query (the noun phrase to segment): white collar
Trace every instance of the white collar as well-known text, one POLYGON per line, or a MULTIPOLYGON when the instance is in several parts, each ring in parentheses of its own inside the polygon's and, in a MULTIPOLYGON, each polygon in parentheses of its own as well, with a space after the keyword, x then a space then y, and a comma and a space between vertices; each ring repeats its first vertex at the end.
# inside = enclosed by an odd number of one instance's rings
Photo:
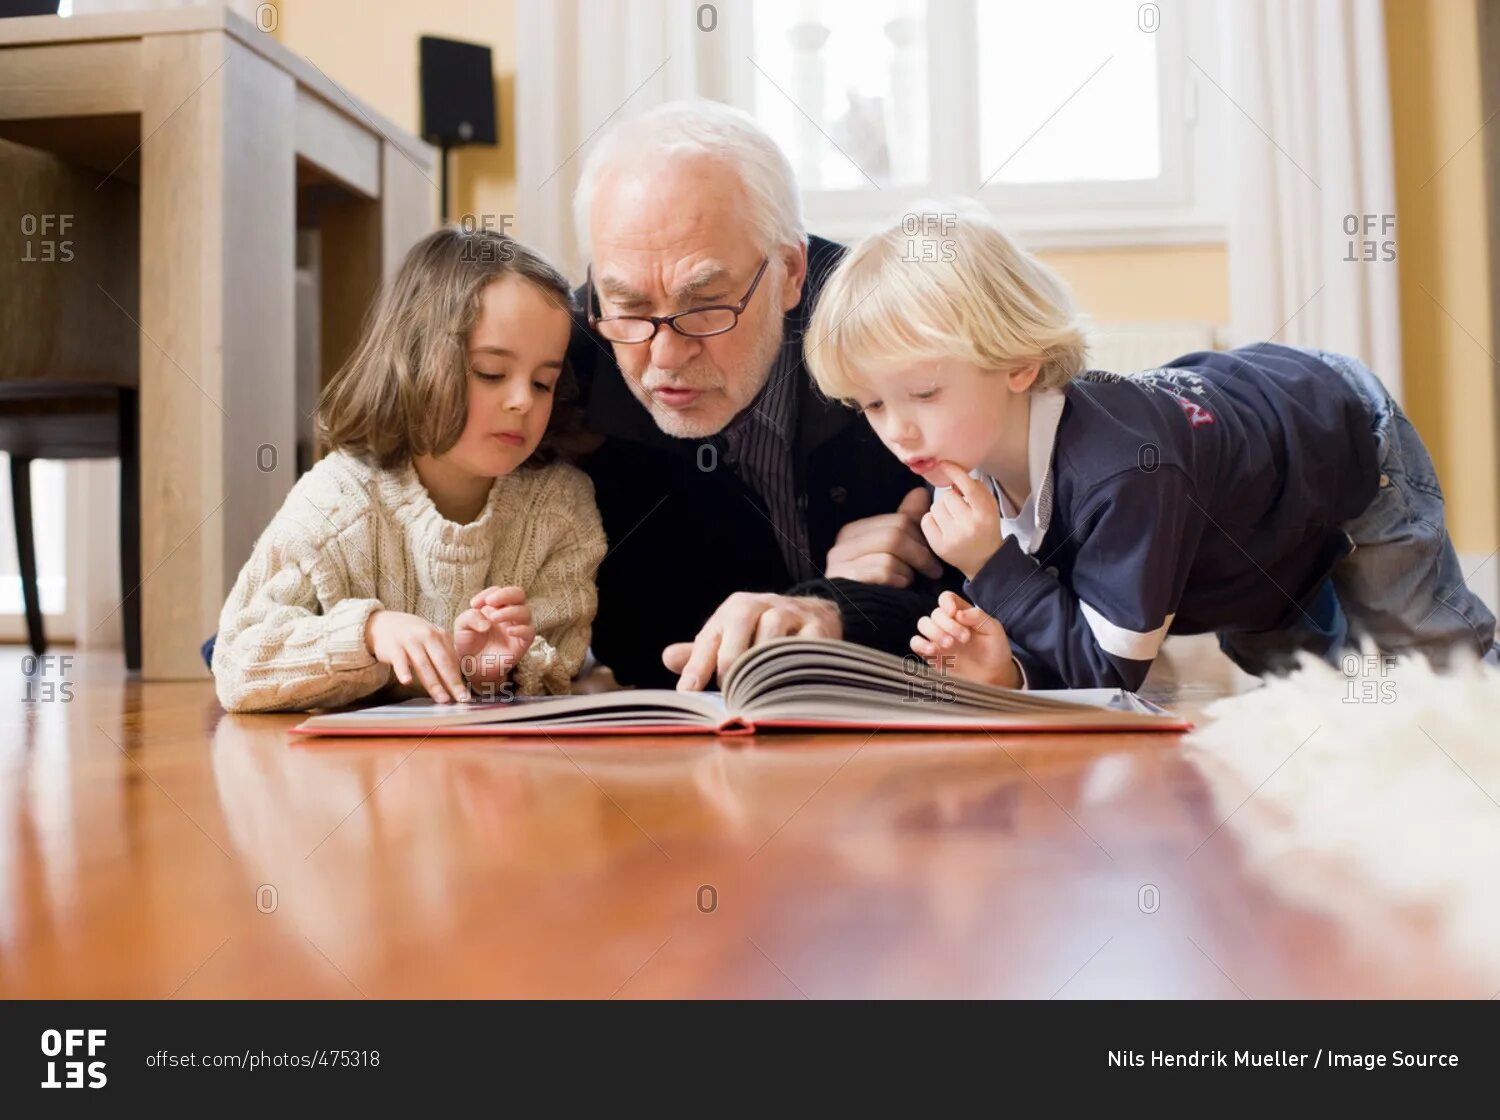
MULTIPOLYGON (((1028 495, 1023 505, 1013 518, 1005 515, 1007 503, 997 482, 993 478, 987 479, 1000 505, 1003 535, 1016 535, 1025 552, 1032 553, 1045 535, 1050 522, 1052 490, 1052 474, 1051 467, 1057 432, 1066 398, 1061 389, 1044 389, 1033 392, 1029 404, 1028 435, 1028 495)), ((974 477, 984 478, 983 472, 975 470, 974 477)))
MULTIPOLYGON (((998 483, 979 468, 971 469, 970 476, 988 485, 1000 506, 1002 536, 1016 536, 1025 553, 1031 554, 1045 536, 1052 511, 1052 476, 1051 465, 1059 423, 1067 399, 1062 389, 1033 390, 1029 404, 1028 435, 1028 497, 1014 518, 1005 516, 1006 503, 998 483)), ((936 487, 934 500, 947 491, 948 487, 936 487)))

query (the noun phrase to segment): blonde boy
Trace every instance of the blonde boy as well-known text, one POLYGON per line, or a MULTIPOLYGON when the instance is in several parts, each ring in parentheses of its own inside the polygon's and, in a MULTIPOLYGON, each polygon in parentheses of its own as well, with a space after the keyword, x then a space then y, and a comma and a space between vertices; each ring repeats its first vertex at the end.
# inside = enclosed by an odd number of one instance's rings
POLYGON ((1301 649, 1333 661, 1350 642, 1369 637, 1384 651, 1418 651, 1441 660, 1457 650, 1498 662, 1494 617, 1466 587, 1444 525, 1441 492, 1427 452, 1405 416, 1367 367, 1342 354, 1263 343, 1226 353, 1199 352, 1134 376, 1086 371, 1084 333, 1065 284, 971 203, 919 210, 854 247, 828 281, 811 322, 808 362, 820 390, 863 411, 887 448, 938 489, 921 528, 936 554, 962 572, 968 603, 949 591, 919 626, 911 648, 929 660, 942 656, 961 675, 1014 687, 1139 686, 1167 633, 1216 632, 1226 653, 1254 674, 1285 670, 1301 649))

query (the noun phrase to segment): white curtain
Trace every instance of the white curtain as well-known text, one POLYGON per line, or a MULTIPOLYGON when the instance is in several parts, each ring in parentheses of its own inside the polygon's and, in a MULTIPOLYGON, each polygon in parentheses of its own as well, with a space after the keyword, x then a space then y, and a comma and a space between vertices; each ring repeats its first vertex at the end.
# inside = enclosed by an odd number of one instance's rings
POLYGON ((1224 76, 1215 76, 1235 104, 1229 127, 1231 341, 1237 345, 1268 339, 1341 351, 1365 360, 1399 400, 1401 395, 1399 308, 1396 259, 1399 254, 1383 12, 1380 0, 1238 0, 1224 6, 1224 76))
POLYGON ((729 100, 731 76, 737 72, 729 31, 745 6, 726 0, 708 6, 692 0, 553 0, 517 5, 518 60, 516 90, 517 139, 517 232, 526 242, 544 252, 572 277, 581 281, 584 265, 571 222, 571 196, 592 140, 610 125, 668 100, 698 96, 729 100))

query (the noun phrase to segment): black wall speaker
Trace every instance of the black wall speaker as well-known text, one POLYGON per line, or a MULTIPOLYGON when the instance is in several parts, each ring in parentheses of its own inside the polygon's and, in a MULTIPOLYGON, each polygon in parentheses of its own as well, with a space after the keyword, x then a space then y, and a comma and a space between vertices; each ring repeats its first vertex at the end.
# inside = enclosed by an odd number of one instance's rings
POLYGON ((0 0, 0 18, 21 17, 39 15, 57 15, 59 7, 59 0, 0 0))
POLYGON ((498 142, 491 49, 486 46, 424 35, 420 40, 420 78, 422 101, 422 130, 426 141, 445 149, 470 144, 494 145, 498 142))

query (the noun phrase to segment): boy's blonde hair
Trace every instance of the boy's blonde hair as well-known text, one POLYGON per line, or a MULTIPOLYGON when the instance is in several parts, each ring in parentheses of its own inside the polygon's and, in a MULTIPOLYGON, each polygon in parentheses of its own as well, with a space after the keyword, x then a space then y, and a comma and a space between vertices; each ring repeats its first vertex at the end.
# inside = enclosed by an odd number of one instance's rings
POLYGON ((1020 248, 983 208, 970 201, 925 203, 853 247, 825 283, 817 299, 808 334, 806 360, 817 386, 831 399, 849 400, 857 395, 862 367, 929 360, 960 359, 1003 374, 1038 362, 1037 388, 1060 388, 1085 368, 1085 330, 1066 285, 1054 271, 1020 248))
MULTIPOLYGON (((567 279, 542 256, 509 237, 492 230, 450 226, 435 231, 413 246, 369 313, 356 349, 322 392, 317 418, 318 437, 327 447, 374 459, 381 467, 393 468, 420 454, 442 454, 456 443, 467 421, 469 373, 468 337, 478 318, 483 292, 490 283, 515 275, 539 288, 560 310, 572 312, 574 303, 567 279)), ((566 361, 556 386, 547 431, 526 464, 537 467, 578 449, 582 425, 572 373, 566 361)))

